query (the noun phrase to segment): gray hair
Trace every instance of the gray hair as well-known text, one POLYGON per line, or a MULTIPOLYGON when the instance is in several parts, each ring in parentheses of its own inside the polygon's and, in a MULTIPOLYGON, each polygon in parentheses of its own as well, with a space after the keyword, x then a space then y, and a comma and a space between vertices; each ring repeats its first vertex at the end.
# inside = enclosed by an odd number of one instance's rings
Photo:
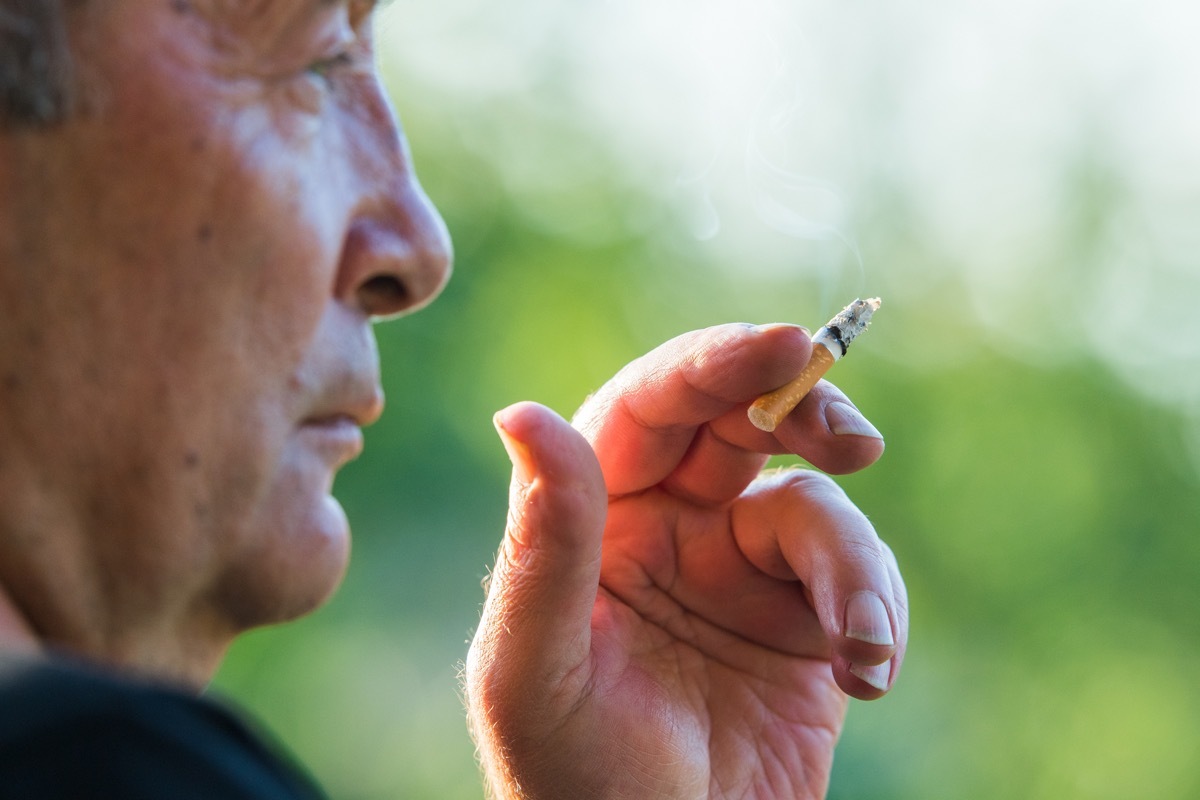
POLYGON ((70 113, 73 81, 64 0, 0 0, 0 129, 24 126, 47 126, 58 122, 70 113))

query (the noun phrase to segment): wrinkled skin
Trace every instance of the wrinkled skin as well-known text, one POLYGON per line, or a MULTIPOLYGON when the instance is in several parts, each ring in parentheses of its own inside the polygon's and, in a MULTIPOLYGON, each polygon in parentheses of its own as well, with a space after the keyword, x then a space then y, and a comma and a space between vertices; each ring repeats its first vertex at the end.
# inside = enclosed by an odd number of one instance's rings
POLYGON ((29 629, 46 645, 197 686, 207 682, 232 638, 249 627, 289 619, 320 605, 343 575, 349 547, 347 520, 330 493, 334 473, 362 447, 359 427, 375 420, 383 407, 372 320, 420 308, 437 294, 449 274, 449 244, 443 225, 415 180, 406 147, 375 71, 368 5, 347 1, 96 0, 68 13, 69 33, 81 81, 77 113, 55 127, 0 131, 0 582, 29 629))
MULTIPOLYGON (((382 411, 371 320, 419 309, 437 294, 449 274, 449 242, 418 184, 373 65, 369 4, 348 0, 96 0, 71 13, 71 47, 83 77, 78 113, 51 129, 0 131, 0 649, 62 649, 123 669, 202 687, 232 639, 248 627, 292 618, 322 603, 342 575, 348 551, 347 521, 329 491, 335 472, 362 445, 358 430, 382 411)), ((743 416, 747 402, 798 373, 810 356, 809 338, 798 328, 726 326, 682 336, 631 365, 586 403, 571 425, 540 406, 522 403, 497 414, 497 426, 514 462, 510 521, 467 668, 468 708, 491 790, 501 798, 791 798, 823 795, 848 697, 877 698, 896 680, 908 633, 904 589, 893 558, 861 513, 824 476, 797 470, 759 477, 767 453, 796 452, 830 473, 861 469, 881 456, 883 440, 833 387, 823 383, 773 435, 755 430, 743 416)))
POLYGON ((497 426, 514 462, 510 523, 493 575, 482 621, 472 646, 466 677, 472 720, 494 795, 503 798, 801 798, 824 796, 849 696, 871 699, 884 695, 899 671, 907 635, 906 593, 894 558, 862 514, 826 476, 802 469, 758 475, 769 453, 795 452, 832 473, 860 470, 880 457, 884 442, 833 386, 823 382, 773 435, 756 430, 744 417, 748 401, 797 374, 811 353, 808 339, 799 328, 724 326, 679 337, 628 367, 584 405, 571 426, 543 407, 521 403, 498 414, 497 426), (874 626, 850 615, 865 593, 881 598, 886 613, 874 626))

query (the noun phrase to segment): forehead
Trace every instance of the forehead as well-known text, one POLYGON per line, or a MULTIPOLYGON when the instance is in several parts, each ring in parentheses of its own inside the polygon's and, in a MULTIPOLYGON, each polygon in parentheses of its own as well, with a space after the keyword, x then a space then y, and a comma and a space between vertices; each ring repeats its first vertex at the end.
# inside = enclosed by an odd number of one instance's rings
POLYGON ((237 27, 237 32, 246 36, 252 36, 262 31, 288 22, 326 12, 333 8, 344 7, 355 21, 365 18, 380 4, 380 0, 172 0, 172 6, 185 13, 194 10, 212 21, 237 27))
POLYGON ((194 15, 202 19, 220 49, 248 56, 258 53, 269 53, 298 33, 310 29, 309 25, 315 20, 333 19, 329 14, 334 13, 346 20, 359 31, 377 7, 380 0, 171 0, 171 5, 182 14, 194 15))

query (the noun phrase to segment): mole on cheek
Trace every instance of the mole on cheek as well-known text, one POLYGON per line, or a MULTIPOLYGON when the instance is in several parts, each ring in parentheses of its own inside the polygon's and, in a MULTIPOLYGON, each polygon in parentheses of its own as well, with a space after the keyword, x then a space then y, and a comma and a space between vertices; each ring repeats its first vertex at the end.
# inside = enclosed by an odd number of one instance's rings
POLYGON ((189 450, 184 455, 183 464, 188 469, 194 469, 200 465, 200 456, 195 450, 189 450))
POLYGON ((206 243, 211 240, 213 234, 213 230, 210 224, 205 223, 200 226, 197 231, 197 238, 199 242, 206 243))

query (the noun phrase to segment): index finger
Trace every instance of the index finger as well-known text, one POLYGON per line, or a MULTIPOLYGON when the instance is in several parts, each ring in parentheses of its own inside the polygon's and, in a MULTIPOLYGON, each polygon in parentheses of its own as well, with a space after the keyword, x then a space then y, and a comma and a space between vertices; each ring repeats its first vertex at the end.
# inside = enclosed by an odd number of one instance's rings
MULTIPOLYGON (((653 487, 668 477, 685 457, 702 426, 792 378, 801 371, 811 355, 812 342, 806 330, 798 326, 727 324, 680 335, 625 367, 581 407, 573 423, 589 439, 600 462, 610 495, 625 495, 653 487)), ((734 447, 730 454, 743 456, 756 462, 755 472, 764 457, 757 451, 734 447)))

